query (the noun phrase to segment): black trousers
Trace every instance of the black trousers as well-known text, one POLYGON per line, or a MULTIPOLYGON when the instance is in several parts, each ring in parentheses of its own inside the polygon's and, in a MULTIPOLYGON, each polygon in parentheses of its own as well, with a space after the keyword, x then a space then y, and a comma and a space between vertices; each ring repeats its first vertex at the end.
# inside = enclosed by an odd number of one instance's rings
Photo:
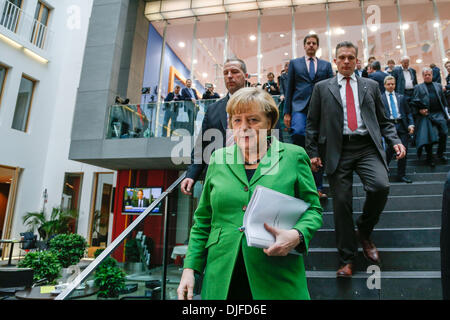
POLYGON ((354 263, 357 253, 358 248, 353 219, 353 196, 352 192, 353 178, 353 173, 356 172, 360 177, 366 192, 366 199, 363 207, 362 214, 356 222, 358 229, 364 236, 370 237, 375 225, 378 223, 380 215, 384 209, 389 193, 389 183, 387 170, 370 136, 366 136, 343 143, 340 161, 335 172, 328 176, 333 197, 333 203, 336 243, 340 258, 340 264, 354 263))
MULTIPOLYGON (((406 150, 406 156, 398 161, 397 159, 398 163, 397 176, 400 178, 405 176, 406 172, 407 159, 408 145, 410 141, 410 136, 407 131, 405 131, 401 124, 395 124, 395 125, 397 129, 397 133, 403 145, 405 146, 406 150)), ((386 155, 388 165, 396 155, 395 150, 391 147, 387 146, 386 155)))
MULTIPOLYGON (((317 190, 322 191, 323 187, 323 180, 324 170, 322 166, 317 172, 313 172, 313 175, 315 182, 317 190)), ((294 144, 300 146, 304 148, 305 148, 305 139, 306 139, 304 135, 298 135, 296 134, 291 136, 293 145, 294 144)))
POLYGON ((244 260, 242 254, 242 250, 239 250, 239 252, 234 268, 231 281, 228 292, 227 300, 253 300, 252 295, 245 266, 244 260))
POLYGON ((443 293, 443 300, 450 300, 450 222, 449 218, 450 202, 450 171, 447 176, 447 180, 445 184, 443 196, 442 209, 442 217, 441 226, 440 243, 441 265, 441 277, 443 293))

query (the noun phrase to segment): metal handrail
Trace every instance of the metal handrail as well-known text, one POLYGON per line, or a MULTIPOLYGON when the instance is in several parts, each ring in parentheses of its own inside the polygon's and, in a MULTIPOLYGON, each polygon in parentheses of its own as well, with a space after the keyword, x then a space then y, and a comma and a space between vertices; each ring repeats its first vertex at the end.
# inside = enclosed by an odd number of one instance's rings
MULTIPOLYGON (((111 254, 122 242, 145 218, 151 214, 152 210, 174 190, 181 182, 185 177, 187 173, 184 173, 170 186, 154 201, 150 205, 145 211, 141 214, 97 257, 94 261, 75 278, 74 281, 69 284, 67 288, 62 291, 54 300, 63 300, 69 296, 96 268, 99 264, 111 254)), ((167 233, 168 224, 166 219, 165 220, 164 233, 167 233)), ((165 258, 163 264, 163 269, 167 268, 165 258)), ((166 217, 167 219, 167 206, 166 204, 166 217)), ((163 281, 161 285, 165 285, 163 281)), ((164 248, 165 251, 167 248, 164 248)))

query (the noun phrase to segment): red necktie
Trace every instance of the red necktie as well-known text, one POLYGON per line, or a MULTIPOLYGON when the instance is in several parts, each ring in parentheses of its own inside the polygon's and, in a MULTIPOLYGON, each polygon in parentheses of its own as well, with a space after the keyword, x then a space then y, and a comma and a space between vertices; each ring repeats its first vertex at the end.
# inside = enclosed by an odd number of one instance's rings
POLYGON ((351 78, 347 77, 346 90, 346 97, 347 117, 348 127, 352 132, 356 130, 358 128, 354 98, 353 91, 350 84, 350 79, 351 78))

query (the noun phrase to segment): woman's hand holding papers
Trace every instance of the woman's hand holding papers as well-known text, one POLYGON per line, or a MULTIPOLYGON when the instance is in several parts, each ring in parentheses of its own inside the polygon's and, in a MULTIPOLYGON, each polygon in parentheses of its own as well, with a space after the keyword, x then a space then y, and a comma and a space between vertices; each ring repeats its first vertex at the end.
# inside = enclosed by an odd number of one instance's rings
POLYGON ((265 253, 269 256, 288 256, 289 252, 299 245, 300 241, 299 233, 295 229, 287 230, 281 229, 269 226, 265 222, 264 225, 265 229, 271 233, 275 238, 275 243, 267 249, 263 249, 264 253, 265 253))

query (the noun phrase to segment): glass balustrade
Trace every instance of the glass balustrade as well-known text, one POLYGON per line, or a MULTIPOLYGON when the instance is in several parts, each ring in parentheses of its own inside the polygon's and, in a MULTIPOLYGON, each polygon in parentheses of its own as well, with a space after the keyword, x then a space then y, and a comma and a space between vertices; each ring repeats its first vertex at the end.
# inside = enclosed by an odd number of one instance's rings
MULTIPOLYGON (((194 136, 200 133, 202 122, 208 107, 217 101, 216 99, 210 99, 208 100, 198 100, 195 104, 190 101, 183 101, 161 102, 158 109, 158 103, 153 103, 138 105, 114 105, 110 107, 110 111, 107 138, 112 139, 161 137, 182 136, 194 136)), ((282 110, 280 110, 280 128, 284 129, 282 110)), ((279 96, 272 96, 279 107, 281 102, 279 96)))

